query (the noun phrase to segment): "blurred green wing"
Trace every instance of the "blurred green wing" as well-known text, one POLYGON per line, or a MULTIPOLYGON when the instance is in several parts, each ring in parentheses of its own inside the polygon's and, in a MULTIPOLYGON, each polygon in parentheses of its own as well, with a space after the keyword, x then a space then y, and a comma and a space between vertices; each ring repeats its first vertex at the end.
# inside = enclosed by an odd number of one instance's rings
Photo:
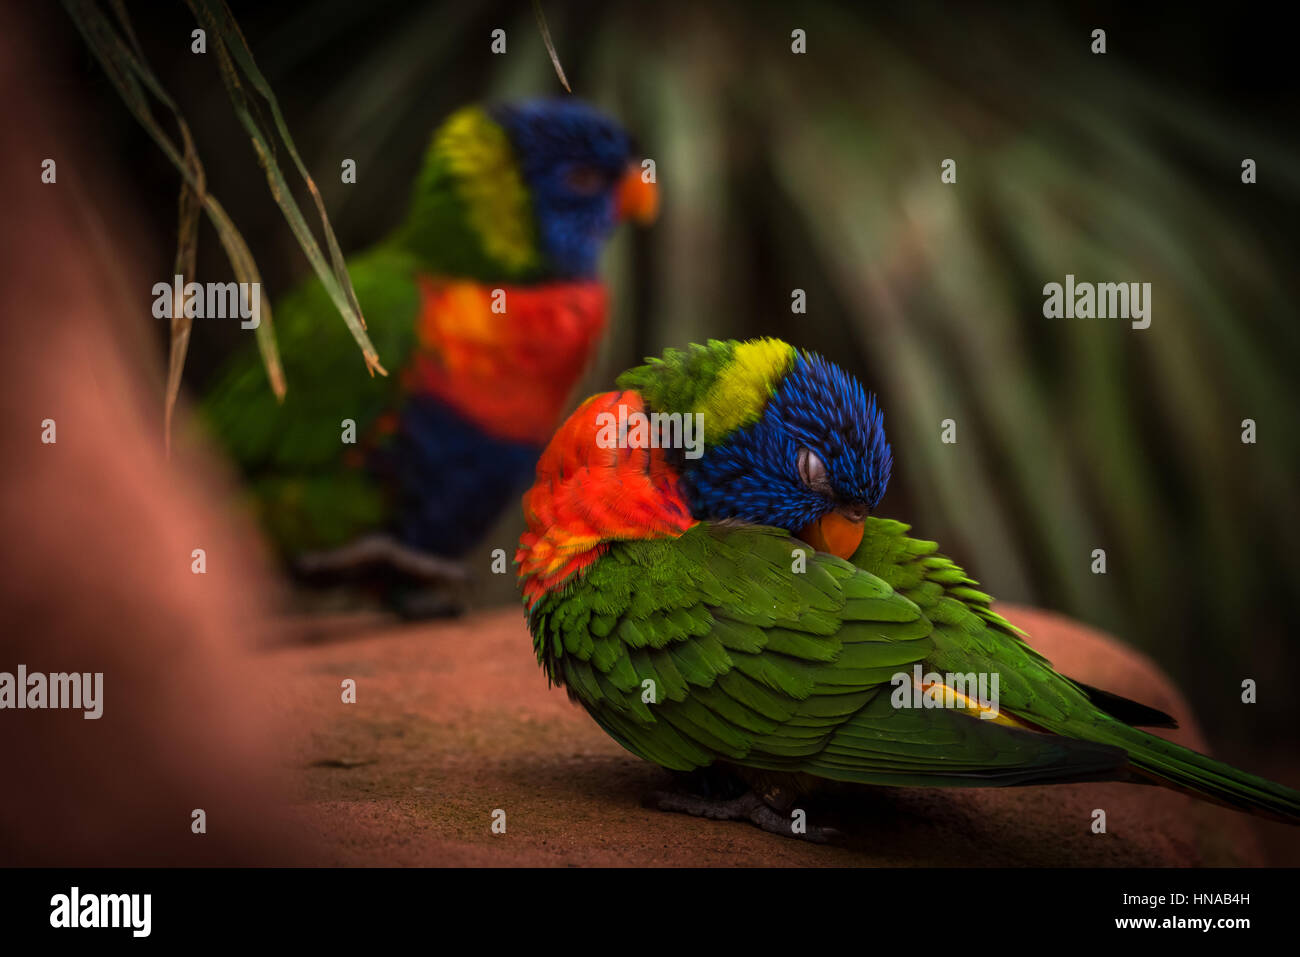
POLYGON ((354 419, 359 435, 375 417, 395 403, 401 371, 413 348, 419 303, 415 258, 388 246, 381 246, 348 260, 348 268, 374 344, 389 376, 369 376, 360 352, 319 281, 313 278, 301 284, 274 306, 275 332, 284 361, 288 391, 282 405, 275 400, 258 357, 251 345, 234 356, 203 404, 203 415, 221 442, 245 469, 302 469, 328 465, 340 458, 342 419, 354 419))
POLYGON ((282 404, 276 402, 253 344, 233 356, 201 407, 204 423, 246 474, 264 527, 286 552, 337 546, 380 524, 389 508, 382 491, 363 472, 345 463, 344 452, 355 446, 342 443, 345 419, 354 422, 356 441, 361 444, 378 415, 398 407, 401 372, 414 347, 419 306, 416 259, 390 246, 381 246, 349 260, 349 271, 373 342, 389 376, 369 376, 360 352, 318 279, 307 280, 275 305, 274 322, 289 388, 282 404))

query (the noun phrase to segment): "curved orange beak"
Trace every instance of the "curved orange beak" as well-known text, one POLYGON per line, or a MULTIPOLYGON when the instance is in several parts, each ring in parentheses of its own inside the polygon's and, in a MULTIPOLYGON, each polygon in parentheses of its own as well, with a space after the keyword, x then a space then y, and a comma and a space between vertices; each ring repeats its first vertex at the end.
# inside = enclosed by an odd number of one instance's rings
POLYGON ((645 182, 640 165, 634 163, 629 165, 618 185, 616 197, 617 207, 617 215, 620 220, 631 220, 641 225, 647 225, 656 219, 658 208, 658 194, 656 182, 645 182))
POLYGON ((861 519, 856 521, 836 512, 831 512, 799 531, 798 537, 817 550, 830 553, 844 559, 849 559, 856 551, 862 540, 864 533, 864 523, 861 519))

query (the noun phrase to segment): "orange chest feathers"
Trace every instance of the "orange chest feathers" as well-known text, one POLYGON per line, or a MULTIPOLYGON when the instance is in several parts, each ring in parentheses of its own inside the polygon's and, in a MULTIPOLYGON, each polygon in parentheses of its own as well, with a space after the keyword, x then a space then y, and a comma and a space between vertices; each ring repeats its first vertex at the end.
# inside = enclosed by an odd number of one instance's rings
POLYGON ((435 397, 496 437, 540 444, 550 437, 606 325, 607 295, 603 284, 594 281, 494 287, 477 282, 440 280, 421 274, 416 353, 405 374, 408 391, 435 397))

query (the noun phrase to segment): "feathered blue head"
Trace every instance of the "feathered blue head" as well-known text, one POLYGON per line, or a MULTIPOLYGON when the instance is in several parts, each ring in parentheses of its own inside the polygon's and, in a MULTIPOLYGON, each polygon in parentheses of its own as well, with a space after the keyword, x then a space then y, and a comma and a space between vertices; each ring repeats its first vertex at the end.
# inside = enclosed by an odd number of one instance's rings
POLYGON ((636 190, 624 186, 630 174, 639 175, 639 169, 629 169, 633 147, 630 137, 619 124, 588 104, 575 99, 546 99, 499 105, 488 111, 510 139, 521 173, 528 188, 540 245, 552 275, 563 278, 589 278, 595 276, 601 247, 622 215, 638 215, 636 210, 620 209, 620 200, 636 190))
POLYGON ((638 389, 652 410, 700 413, 705 435, 699 457, 681 456, 681 481, 695 517, 702 520, 736 520, 778 527, 799 534, 830 516, 858 527, 885 493, 892 466, 892 455, 877 402, 856 379, 815 353, 801 352, 778 340, 767 339, 744 343, 712 342, 683 353, 673 351, 620 377, 620 386, 638 389))

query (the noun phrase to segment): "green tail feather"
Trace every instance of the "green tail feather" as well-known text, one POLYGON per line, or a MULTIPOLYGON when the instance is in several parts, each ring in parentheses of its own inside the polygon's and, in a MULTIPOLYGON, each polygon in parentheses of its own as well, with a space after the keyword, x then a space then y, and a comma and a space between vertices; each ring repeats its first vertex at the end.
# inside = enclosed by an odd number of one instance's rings
POLYGON ((1204 798, 1247 811, 1273 817, 1293 824, 1300 823, 1300 792, 1238 769, 1192 750, 1114 721, 1108 721, 1100 727, 1093 726, 1087 735, 1089 740, 1121 747, 1128 753, 1133 767, 1157 778, 1161 782, 1204 798))

